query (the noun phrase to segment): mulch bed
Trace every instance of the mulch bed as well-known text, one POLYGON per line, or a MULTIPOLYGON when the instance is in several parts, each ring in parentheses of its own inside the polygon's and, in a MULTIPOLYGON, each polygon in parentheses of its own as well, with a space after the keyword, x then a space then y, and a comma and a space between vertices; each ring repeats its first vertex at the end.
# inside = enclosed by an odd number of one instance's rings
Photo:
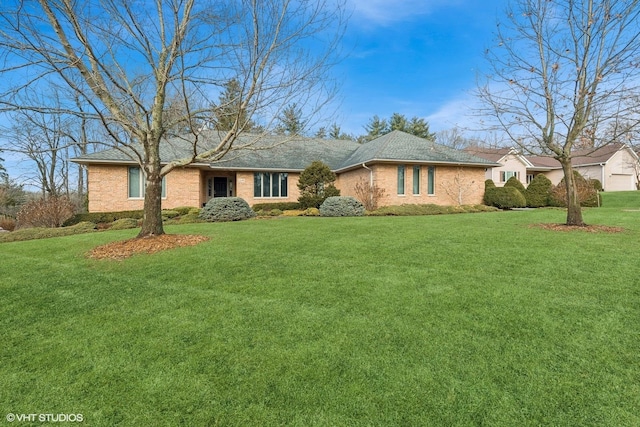
POLYGON ((150 236, 111 243, 96 247, 87 254, 87 257, 94 259, 108 259, 121 260, 129 257, 133 255, 143 253, 150 254, 179 247, 189 246, 193 246, 208 240, 210 238, 199 235, 189 235, 166 234, 157 236, 150 236))
POLYGON ((626 229, 619 227, 615 227, 600 225, 571 226, 565 224, 533 224, 528 227, 540 228, 553 231, 568 232, 579 231, 591 233, 617 233, 624 232, 626 229))

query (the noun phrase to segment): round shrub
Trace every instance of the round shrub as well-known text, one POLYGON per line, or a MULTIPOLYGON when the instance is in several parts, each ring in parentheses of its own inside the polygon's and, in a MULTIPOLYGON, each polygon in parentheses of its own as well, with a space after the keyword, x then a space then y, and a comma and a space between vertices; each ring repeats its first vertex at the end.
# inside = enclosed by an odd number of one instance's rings
MULTIPOLYGON (((596 190, 593 185, 578 172, 574 170, 573 174, 577 189, 577 194, 581 207, 594 207, 601 206, 600 194, 596 190)), ((565 182, 565 178, 563 177, 559 184, 551 189, 551 201, 555 206, 566 207, 567 205, 567 195, 565 182)))
POLYGON ((109 228, 109 229, 114 230, 120 230, 136 228, 138 227, 138 220, 133 218, 122 218, 124 219, 119 219, 113 222, 109 228))
POLYGON ((493 200, 492 201, 492 205, 500 209, 506 209, 521 208, 526 206, 526 200, 523 194, 518 190, 514 187, 498 187, 491 190, 493 200))
POLYGON ((525 187, 524 186, 517 177, 513 176, 512 177, 508 179, 506 183, 503 185, 506 187, 514 187, 524 195, 525 191, 525 187))
POLYGON ((220 198, 213 198, 201 209, 200 218, 204 220, 213 222, 226 221, 235 221, 248 219, 256 216, 255 212, 251 209, 249 205, 244 199, 237 197, 222 197, 220 198))
POLYGON ((483 198, 483 203, 488 206, 493 206, 493 202, 494 196, 492 190, 496 188, 495 184, 494 183, 491 179, 487 179, 485 182, 485 192, 483 198))
POLYGON ((333 196, 327 198, 322 204, 319 209, 320 215, 326 217, 362 216, 364 215, 365 211, 363 204, 353 197, 347 196, 333 196))
POLYGON ((320 212, 318 208, 314 208, 312 207, 306 209, 302 212, 302 216, 320 216, 320 212))
POLYGON ((524 194, 527 202, 527 206, 535 208, 549 206, 550 202, 550 193, 553 186, 552 182, 543 174, 538 174, 531 181, 524 194))
POLYGON ((163 219, 172 219, 182 214, 178 211, 176 210, 162 210, 162 215, 163 219))

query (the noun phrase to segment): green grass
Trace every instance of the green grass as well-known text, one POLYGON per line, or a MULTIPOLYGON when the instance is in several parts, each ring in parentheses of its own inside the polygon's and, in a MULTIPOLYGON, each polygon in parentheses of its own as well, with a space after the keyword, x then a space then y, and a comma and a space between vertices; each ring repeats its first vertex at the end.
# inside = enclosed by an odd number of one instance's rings
POLYGON ((557 209, 414 217, 314 218, 299 217, 166 227, 169 233, 204 234, 212 239, 200 245, 116 262, 88 260, 83 255, 96 245, 135 236, 136 230, 110 231, 42 240, 0 244, 0 339, 0 413, 83 413, 85 425, 223 426, 276 425, 313 426, 481 426, 638 426, 640 420, 640 269, 637 259, 640 213, 623 207, 584 210, 586 223, 625 227, 624 233, 555 232, 528 226, 536 223, 565 221, 565 212, 557 209))

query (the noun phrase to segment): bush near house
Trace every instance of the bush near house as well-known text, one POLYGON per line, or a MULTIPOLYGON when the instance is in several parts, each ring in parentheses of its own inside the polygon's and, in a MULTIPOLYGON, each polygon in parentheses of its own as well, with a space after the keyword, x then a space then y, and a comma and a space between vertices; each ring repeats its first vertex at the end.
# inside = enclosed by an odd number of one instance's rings
POLYGON ((236 221, 248 219, 255 217, 256 213, 251 208, 247 202, 243 199, 238 197, 222 197, 220 198, 212 198, 201 210, 200 215, 200 219, 212 222, 229 221, 236 221))
POLYGON ((320 161, 314 161, 311 165, 306 168, 301 174, 299 178, 298 187, 300 191, 300 196, 298 200, 301 209, 312 208, 320 208, 320 205, 329 197, 340 196, 340 191, 333 184, 337 178, 336 174, 330 170, 327 165, 320 161))
POLYGON ((122 218, 124 219, 119 219, 115 221, 110 225, 109 229, 112 230, 120 230, 136 228, 138 227, 138 221, 137 219, 129 218, 122 218))
POLYGON ((277 209, 282 211, 289 210, 296 210, 300 209, 300 203, 296 202, 276 202, 274 203, 258 203, 253 205, 252 208, 255 212, 273 210, 277 209))
MULTIPOLYGON (((578 194, 578 197, 581 207, 597 207, 602 205, 600 195, 594 187, 594 183, 584 178, 579 172, 574 170, 573 172, 578 194)), ((565 179, 563 178, 558 185, 553 188, 551 192, 551 202, 554 206, 567 207, 566 194, 565 179)))
POLYGON ((492 190, 496 188, 495 184, 492 179, 488 179, 486 180, 485 181, 485 192, 483 198, 483 203, 487 206, 492 206, 491 198, 493 197, 492 190))
POLYGON ((512 177, 508 179, 506 183, 503 185, 506 187, 514 187, 524 195, 524 194, 526 190, 524 186, 517 177, 513 176, 512 177))
POLYGON ((550 195, 553 184, 544 174, 537 174, 529 184, 524 194, 527 202, 527 206, 535 208, 549 206, 550 202, 550 195))
POLYGON ((76 208, 73 202, 67 196, 50 196, 50 197, 29 201, 23 205, 16 216, 17 224, 17 228, 42 227, 52 228, 61 227, 70 218, 74 215, 76 208))
POLYGON ((328 197, 322 204, 319 209, 320 215, 326 217, 335 217, 358 216, 364 216, 365 210, 363 204, 353 197, 347 196, 334 196, 332 197, 328 197))

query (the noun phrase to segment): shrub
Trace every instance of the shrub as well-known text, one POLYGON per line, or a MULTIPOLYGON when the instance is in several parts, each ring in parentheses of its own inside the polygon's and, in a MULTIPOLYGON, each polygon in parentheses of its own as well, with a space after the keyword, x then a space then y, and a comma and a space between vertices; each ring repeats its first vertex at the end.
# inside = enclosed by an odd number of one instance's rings
POLYGON ((512 177, 508 179, 506 183, 503 185, 506 187, 514 187, 524 195, 524 194, 526 190, 524 186, 517 177, 513 176, 512 177))
POLYGON ((320 212, 318 208, 311 207, 304 210, 301 214, 303 216, 320 216, 320 212))
POLYGON ((497 187, 490 190, 491 205, 501 209, 506 209, 521 208, 526 206, 526 199, 522 193, 514 187, 497 187))
POLYGON ((113 222, 109 228, 112 230, 120 230, 136 228, 138 227, 138 221, 137 219, 129 218, 122 218, 124 219, 119 219, 113 222))
POLYGON ((372 212, 366 213, 371 216, 408 216, 431 215, 436 215, 454 213, 465 213, 488 212, 493 212, 498 210, 494 207, 482 205, 462 205, 453 207, 449 206, 443 206, 432 204, 404 204, 397 206, 388 206, 382 207, 372 212))
POLYGON ((279 209, 270 209, 266 210, 260 210, 255 213, 259 216, 278 216, 282 215, 283 211, 279 209))
POLYGON ((299 177, 298 186, 300 190, 300 196, 298 200, 300 208, 304 209, 312 207, 319 208, 322 203, 329 197, 339 196, 340 192, 333 184, 337 178, 335 173, 331 171, 327 165, 319 161, 315 161, 303 171, 299 177))
POLYGON ((61 227, 65 221, 73 216, 75 212, 75 207, 71 200, 65 196, 49 197, 30 201, 23 205, 17 215, 17 228, 38 227, 45 227, 50 228, 61 227))
POLYGON ((96 227, 95 223, 86 222, 82 222, 69 227, 55 228, 28 228, 15 231, 11 233, 4 233, 0 234, 0 242, 24 241, 45 238, 66 236, 70 235, 86 233, 95 231, 96 227))
MULTIPOLYGON (((178 212, 178 215, 182 216, 183 215, 187 215, 193 209, 198 209, 198 213, 199 213, 199 209, 194 207, 184 206, 179 207, 173 208, 170 210, 178 212)), ((163 214, 164 216, 164 211, 163 214)))
POLYGON ((524 194, 527 202, 527 206, 535 208, 549 206, 550 202, 550 193, 553 186, 552 182, 543 174, 538 174, 531 181, 524 194))
POLYGON ((371 182, 364 179, 365 178, 361 178, 356 184, 354 189, 357 199, 362 202, 364 206, 367 211, 371 211, 376 210, 378 206, 379 200, 383 198, 385 194, 385 189, 377 186, 376 184, 372 184, 371 182))
POLYGON ((495 184, 491 179, 487 179, 485 182, 485 192, 483 198, 483 203, 487 206, 492 206, 493 204, 493 196, 492 189, 496 188, 495 184))
POLYGON ((14 230, 16 226, 16 222, 13 218, 6 216, 1 216, 0 214, 0 228, 4 230, 10 231, 14 230))
POLYGON ((364 206, 357 199, 348 196, 344 197, 338 196, 335 196, 326 198, 320 207, 319 210, 321 216, 330 217, 357 216, 363 216, 365 211, 364 206))
POLYGON ((191 208, 186 215, 199 215, 200 211, 201 211, 200 208, 191 208))
POLYGON ((129 218, 138 219, 143 219, 143 210, 136 210, 134 211, 105 212, 93 213, 87 213, 77 214, 71 218, 64 222, 63 226, 70 226, 83 221, 97 223, 95 224, 104 223, 111 223, 119 219, 129 218))
POLYGON ((282 211, 289 210, 296 210, 300 208, 300 204, 297 202, 277 202, 275 203, 261 203, 255 204, 251 207, 255 212, 262 211, 277 209, 282 211))
POLYGON ((200 218, 204 220, 213 222, 224 221, 234 221, 243 220, 255 217, 256 213, 252 210, 248 204, 244 199, 237 197, 223 197, 219 198, 212 198, 202 209, 199 215, 200 218))
MULTIPOLYGON (((600 195, 593 185, 578 172, 574 170, 573 173, 576 184, 579 202, 582 207, 596 207, 601 205, 600 195)), ((558 185, 553 188, 551 192, 551 201, 555 206, 566 207, 567 205, 567 197, 566 192, 565 179, 563 178, 558 185)))
POLYGON ((171 209, 173 210, 162 210, 162 215, 163 219, 172 219, 182 214, 179 211, 175 210, 171 209))
POLYGON ((603 187, 601 181, 597 179, 592 178, 587 180, 592 187, 597 191, 603 191, 603 187))

